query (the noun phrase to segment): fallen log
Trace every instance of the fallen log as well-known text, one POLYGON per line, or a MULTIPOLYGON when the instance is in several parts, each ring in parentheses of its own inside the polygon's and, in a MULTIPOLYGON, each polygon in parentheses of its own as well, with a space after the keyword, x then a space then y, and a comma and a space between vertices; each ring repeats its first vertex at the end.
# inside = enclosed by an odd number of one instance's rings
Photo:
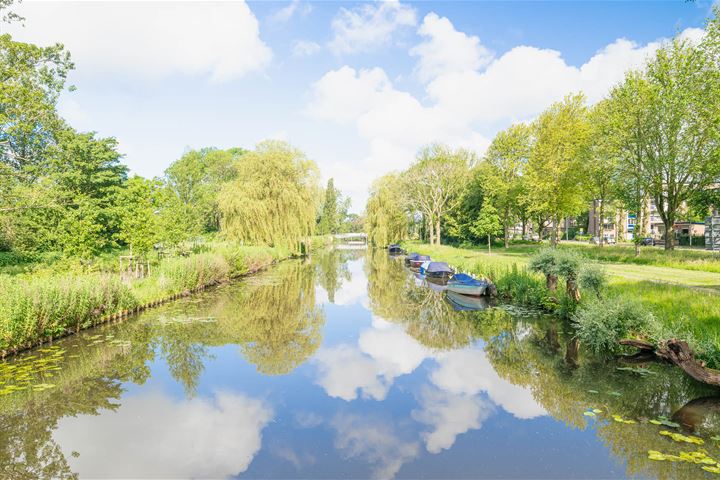
POLYGON ((686 342, 681 340, 675 339, 668 340, 656 346, 646 341, 633 339, 625 339, 620 341, 620 344, 635 347, 643 351, 653 351, 656 356, 672 363, 679 367, 695 380, 706 384, 720 387, 720 371, 712 369, 706 367, 705 363, 696 359, 692 350, 686 342))

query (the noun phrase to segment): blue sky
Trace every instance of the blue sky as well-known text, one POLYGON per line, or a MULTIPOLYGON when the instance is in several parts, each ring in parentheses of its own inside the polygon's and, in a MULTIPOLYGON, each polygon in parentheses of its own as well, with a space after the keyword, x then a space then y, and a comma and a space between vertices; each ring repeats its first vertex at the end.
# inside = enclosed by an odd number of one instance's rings
POLYGON ((250 146, 266 138, 288 139, 319 163, 324 180, 331 176, 353 200, 353 210, 362 212, 371 180, 389 171, 406 168, 419 147, 436 140, 473 149, 481 154, 496 132, 513 122, 532 120, 544 107, 573 91, 584 90, 590 103, 599 100, 627 69, 639 67, 664 39, 680 34, 696 40, 711 9, 708 1, 622 2, 379 2, 364 3, 287 1, 281 2, 159 2, 36 2, 27 0, 17 8, 26 18, 25 26, 4 27, 20 39, 43 44, 62 41, 72 53, 77 67, 70 80, 78 89, 61 97, 60 111, 77 128, 117 137, 131 171, 149 177, 159 175, 188 148, 250 146))

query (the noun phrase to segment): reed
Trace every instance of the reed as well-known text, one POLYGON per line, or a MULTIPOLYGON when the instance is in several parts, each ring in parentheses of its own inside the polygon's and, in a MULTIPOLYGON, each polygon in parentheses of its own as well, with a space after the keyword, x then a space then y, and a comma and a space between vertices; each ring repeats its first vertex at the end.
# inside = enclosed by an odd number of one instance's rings
POLYGON ((286 250, 267 247, 242 246, 218 243, 211 246, 206 253, 163 260, 149 277, 123 282, 118 275, 108 273, 38 274, 0 275, 0 354, 5 355, 79 330, 104 321, 125 318, 144 309, 160 305, 168 299, 179 298, 213 285, 262 269, 281 259, 290 256, 286 250))

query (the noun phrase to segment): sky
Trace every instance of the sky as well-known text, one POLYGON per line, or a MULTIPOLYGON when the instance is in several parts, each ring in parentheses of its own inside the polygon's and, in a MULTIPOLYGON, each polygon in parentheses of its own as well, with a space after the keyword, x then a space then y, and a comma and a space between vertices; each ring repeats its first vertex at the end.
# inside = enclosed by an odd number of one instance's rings
POLYGON ((24 24, 0 25, 0 31, 20 40, 46 45, 62 42, 73 56, 75 68, 68 81, 78 89, 61 95, 59 110, 75 129, 116 137, 130 172, 148 177, 159 176, 190 147, 250 148, 266 138, 289 141, 318 163, 324 183, 329 177, 352 201, 351 211, 362 213, 372 181, 385 173, 406 169, 422 146, 435 142, 471 149, 482 155, 495 134, 515 122, 529 121, 550 104, 573 92, 583 91, 591 104, 601 99, 628 69, 637 68, 665 41, 679 34, 696 42, 711 11, 710 0, 619 2, 584 1, 424 2, 310 2, 302 0, 275 2, 42 2, 26 0, 14 10, 26 18, 24 24))

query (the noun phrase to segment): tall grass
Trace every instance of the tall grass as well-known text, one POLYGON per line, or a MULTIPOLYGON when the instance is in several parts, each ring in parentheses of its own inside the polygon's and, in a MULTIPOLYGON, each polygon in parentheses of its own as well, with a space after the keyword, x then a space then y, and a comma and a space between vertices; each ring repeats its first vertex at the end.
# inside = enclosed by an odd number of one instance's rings
POLYGON ((0 350, 7 350, 19 348, 42 339, 56 337, 70 331, 86 327, 105 314, 133 307, 138 303, 129 286, 124 284, 117 278, 102 274, 79 276, 70 275, 58 277, 34 277, 21 280, 15 277, 0 277, 0 290, 3 294, 0 298, 0 350))
POLYGON ((109 273, 0 275, 0 352, 9 352, 92 325, 104 317, 177 294, 225 281, 231 278, 253 272, 265 267, 280 259, 289 256, 288 251, 266 247, 240 246, 229 244, 216 243, 210 245, 205 253, 163 260, 149 277, 127 282, 121 281, 119 275, 109 273))

